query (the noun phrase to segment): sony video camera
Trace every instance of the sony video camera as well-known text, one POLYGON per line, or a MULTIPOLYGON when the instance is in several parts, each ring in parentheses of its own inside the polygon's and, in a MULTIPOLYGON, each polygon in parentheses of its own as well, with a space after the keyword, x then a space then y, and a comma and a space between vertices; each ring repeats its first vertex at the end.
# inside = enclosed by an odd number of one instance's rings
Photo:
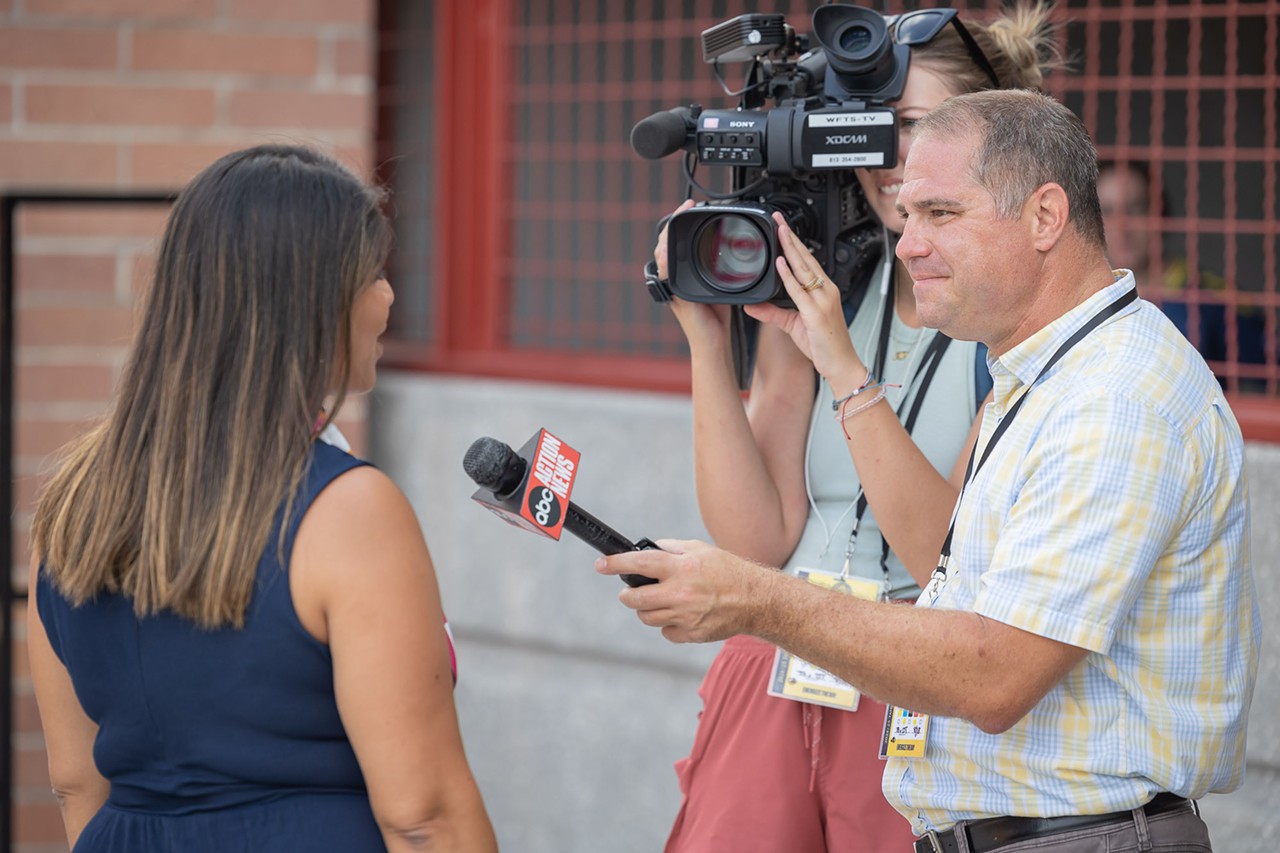
POLYGON ((892 168, 897 162, 898 125, 895 111, 884 104, 902 96, 909 63, 909 48, 891 40, 884 16, 874 11, 846 4, 827 4, 813 12, 813 35, 821 46, 808 50, 808 38, 787 25, 782 14, 745 14, 702 32, 704 60, 719 69, 720 62, 750 62, 738 109, 704 110, 697 104, 657 113, 636 123, 631 135, 632 148, 642 157, 654 160, 684 150, 686 180, 713 201, 676 214, 668 223, 668 282, 659 282, 652 264, 646 270, 650 292, 660 302, 674 295, 695 302, 741 305, 768 301, 792 305, 773 265, 780 251, 772 212, 779 211, 844 294, 863 266, 878 261, 880 227, 867 206, 852 168, 892 168), (698 163, 732 168, 730 193, 716 193, 699 186, 693 175, 698 163))

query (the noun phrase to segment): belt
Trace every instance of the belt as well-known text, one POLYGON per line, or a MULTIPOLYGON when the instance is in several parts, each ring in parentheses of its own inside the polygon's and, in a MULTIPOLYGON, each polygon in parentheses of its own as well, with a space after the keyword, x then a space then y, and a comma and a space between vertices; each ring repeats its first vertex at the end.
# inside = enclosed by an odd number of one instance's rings
MULTIPOLYGON (((1102 814, 1061 816, 1045 818, 1004 816, 973 821, 943 832, 930 831, 914 843, 915 853, 957 853, 960 849, 956 834, 959 830, 968 834, 968 849, 974 853, 985 853, 1016 842, 1063 832, 1132 819, 1132 811, 1122 811, 1102 814)), ((1189 800, 1167 792, 1158 794, 1141 809, 1149 816, 1174 810, 1188 804, 1189 800)))

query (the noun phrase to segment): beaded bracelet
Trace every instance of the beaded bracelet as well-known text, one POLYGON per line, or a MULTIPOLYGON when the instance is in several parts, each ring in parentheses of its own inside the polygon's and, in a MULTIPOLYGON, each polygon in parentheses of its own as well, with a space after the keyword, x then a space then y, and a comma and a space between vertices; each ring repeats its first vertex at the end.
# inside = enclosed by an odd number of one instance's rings
POLYGON ((876 394, 868 400, 851 409, 846 411, 842 405, 839 419, 842 429, 847 440, 852 439, 844 425, 845 421, 870 408, 882 400, 886 397, 885 385, 880 384, 876 394))
POLYGON ((833 411, 839 412, 844 404, 849 400, 857 396, 864 391, 876 386, 877 388, 878 384, 868 367, 864 381, 861 385, 848 395, 839 399, 834 400, 832 405, 833 411))

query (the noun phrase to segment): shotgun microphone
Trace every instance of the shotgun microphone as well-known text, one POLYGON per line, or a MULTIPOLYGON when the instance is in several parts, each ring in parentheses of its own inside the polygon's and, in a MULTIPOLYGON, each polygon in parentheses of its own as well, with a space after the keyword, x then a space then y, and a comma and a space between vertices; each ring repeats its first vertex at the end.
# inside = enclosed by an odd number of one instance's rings
MULTIPOLYGON (((580 454, 542 428, 519 452, 497 439, 484 436, 474 441, 464 456, 463 467, 470 478, 480 487, 472 498, 511 525, 558 540, 563 528, 605 555, 657 547, 645 537, 634 543, 569 500, 580 454)), ((657 582, 647 576, 627 574, 619 576, 632 587, 657 582)))

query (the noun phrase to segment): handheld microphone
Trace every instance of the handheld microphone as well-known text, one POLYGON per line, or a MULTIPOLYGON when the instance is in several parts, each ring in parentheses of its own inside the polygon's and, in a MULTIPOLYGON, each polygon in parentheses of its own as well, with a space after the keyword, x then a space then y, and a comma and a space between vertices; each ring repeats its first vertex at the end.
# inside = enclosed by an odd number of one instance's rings
MULTIPOLYGON (((558 540, 563 528, 605 555, 657 547, 646 538, 633 542, 568 500, 581 455, 543 428, 517 452, 505 443, 485 436, 474 441, 464 456, 463 469, 480 488, 471 497, 509 524, 558 540)), ((657 582, 651 577, 625 573, 621 579, 632 587, 657 582)))
POLYGON ((636 153, 645 159, 654 160, 661 159, 692 144, 696 127, 691 109, 685 105, 653 114, 640 121, 633 127, 630 137, 631 146, 636 153))

